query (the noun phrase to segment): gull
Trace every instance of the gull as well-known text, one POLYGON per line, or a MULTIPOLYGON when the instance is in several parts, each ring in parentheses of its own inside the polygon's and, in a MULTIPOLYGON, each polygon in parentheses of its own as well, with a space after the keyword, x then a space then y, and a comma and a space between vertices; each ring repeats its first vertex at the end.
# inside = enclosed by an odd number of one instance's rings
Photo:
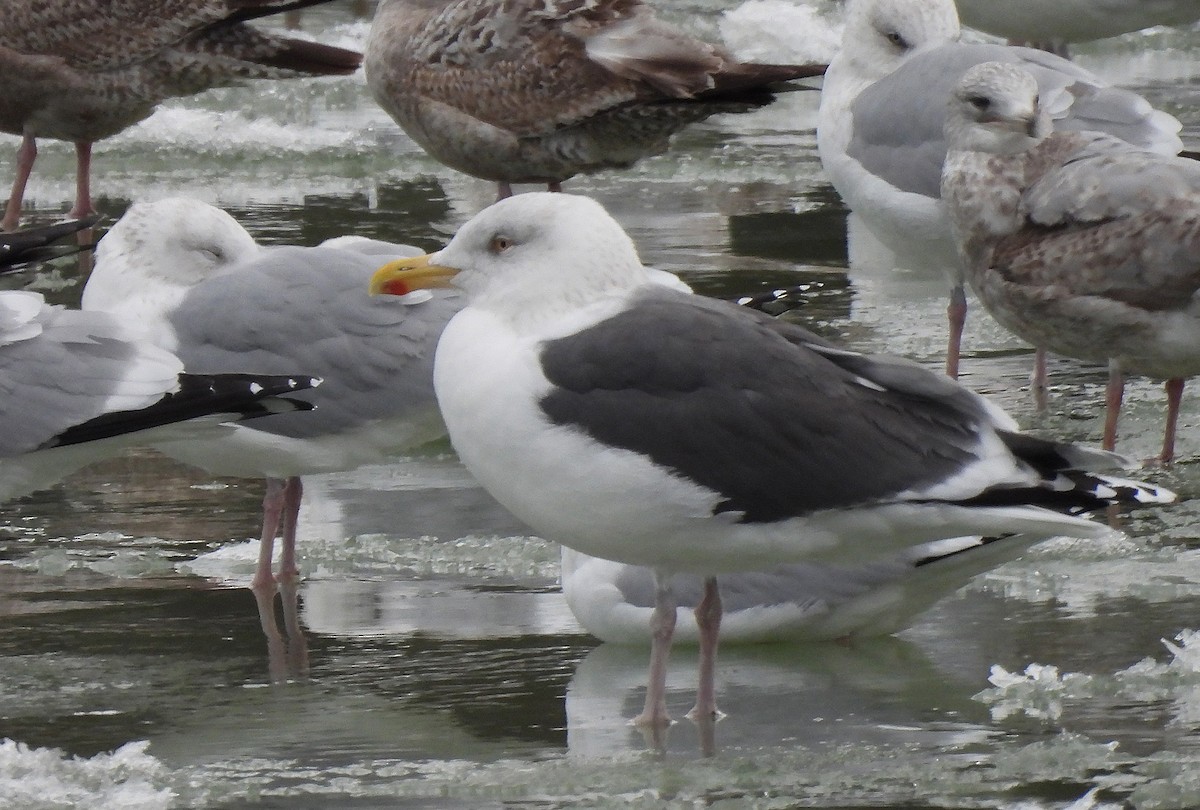
POLYGON ((467 293, 467 305, 447 324, 437 348, 433 384, 452 444, 465 466, 496 500, 541 535, 590 556, 650 567, 656 572, 649 688, 638 724, 659 727, 670 721, 665 702, 666 664, 676 617, 671 575, 686 572, 704 577, 704 594, 695 611, 700 635, 700 671, 693 717, 704 722, 717 716, 713 677, 722 606, 716 578, 723 573, 800 562, 861 565, 892 557, 924 542, 971 535, 1095 536, 1107 529, 1077 513, 1115 502, 1165 502, 1172 494, 1093 471, 1119 462, 1114 455, 1017 433, 1014 421, 992 404, 946 377, 897 358, 872 357, 838 347, 806 330, 729 302, 711 300, 656 281, 647 274, 629 237, 598 203, 585 197, 543 192, 518 195, 495 203, 461 227, 446 248, 431 255, 384 264, 370 282, 373 293, 398 294, 452 284, 467 293))
POLYGON ((148 444, 156 439, 212 436, 233 428, 228 421, 310 409, 312 405, 299 399, 300 393, 318 382, 300 375, 195 375, 183 373, 183 365, 175 355, 138 338, 135 329, 106 313, 83 312, 45 303, 43 295, 29 291, 1 291, 0 304, 0 502, 49 486, 81 467, 131 446, 148 444))
POLYGON ((90 189, 92 143, 112 136, 148 117, 167 98, 190 95, 245 79, 353 74, 362 58, 353 51, 263 32, 247 24, 249 20, 329 0, 11 0, 4 0, 0 14, 0 131, 20 136, 15 177, 0 229, 11 230, 17 226, 25 187, 37 155, 36 138, 72 141, 76 150, 76 200, 68 216, 77 219, 93 213, 90 189))
POLYGON ((662 21, 640 0, 381 0, 364 50, 367 82, 377 102, 421 148, 443 164, 470 175, 497 182, 501 199, 512 193, 512 183, 545 183, 552 190, 577 173, 629 166, 638 159, 666 151, 672 133, 717 113, 746 112, 770 103, 778 83, 821 74, 825 66, 743 63, 718 46, 701 41, 662 21))
POLYGON ((956 81, 971 65, 995 60, 1020 64, 1035 76, 1055 129, 1102 130, 1144 148, 1172 155, 1181 150, 1180 122, 1132 92, 1110 86, 1068 60, 1035 49, 959 42, 960 26, 952 0, 848 0, 841 51, 831 62, 823 86, 817 135, 820 159, 833 185, 868 231, 894 253, 897 266, 921 270, 938 267, 951 279, 947 373, 957 376, 961 335, 966 313, 962 265, 940 195, 941 170, 946 150, 943 129, 946 105, 956 81))
POLYGON ((968 71, 956 87, 946 115, 947 153, 941 191, 954 221, 966 261, 966 277, 984 305, 999 323, 1043 350, 1110 365, 1103 447, 1114 448, 1125 371, 1166 380, 1167 412, 1160 462, 1173 460, 1176 424, 1185 379, 1200 372, 1200 163, 1135 147, 1101 132, 1051 132, 1036 80, 1018 66, 987 62, 968 71))
POLYGON ((304 474, 345 470, 380 461, 445 435, 432 390, 432 354, 443 325, 458 308, 460 295, 443 291, 400 301, 370 298, 366 290, 367 281, 382 259, 420 252, 414 248, 354 238, 340 238, 333 247, 261 247, 230 215, 218 208, 188 197, 134 204, 98 244, 95 267, 82 296, 83 309, 110 312, 140 327, 147 338, 180 356, 187 371, 274 371, 296 367, 323 378, 323 386, 306 396, 316 407, 312 414, 271 416, 210 441, 157 442, 157 450, 218 475, 267 478, 259 559, 252 585, 258 588, 275 587, 272 565, 275 536, 282 531, 279 579, 296 578, 295 537, 304 474))

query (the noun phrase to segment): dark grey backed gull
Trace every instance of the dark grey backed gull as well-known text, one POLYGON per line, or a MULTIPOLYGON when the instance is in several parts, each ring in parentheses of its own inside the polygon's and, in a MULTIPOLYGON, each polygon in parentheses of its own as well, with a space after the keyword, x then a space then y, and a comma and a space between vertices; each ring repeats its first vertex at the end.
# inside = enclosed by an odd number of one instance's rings
POLYGON ((1113 454, 1019 434, 1013 421, 989 402, 946 377, 897 358, 869 356, 837 347, 806 330, 732 303, 712 300, 655 282, 645 271, 631 240, 599 204, 585 197, 536 192, 503 199, 474 217, 437 254, 385 264, 371 281, 375 293, 405 294, 414 288, 453 285, 467 292, 467 306, 448 323, 437 348, 434 387, 452 442, 464 464, 497 500, 542 535, 592 556, 651 567, 657 572, 650 682, 640 724, 666 723, 665 668, 676 615, 670 575, 679 572, 704 576, 704 596, 696 610, 700 636, 700 678, 694 718, 714 717, 713 671, 721 613, 717 575, 795 562, 861 565, 889 558, 930 541, 970 535, 1093 536, 1108 529, 1081 514, 1114 502, 1165 502, 1172 494, 1093 471, 1120 462, 1113 454))

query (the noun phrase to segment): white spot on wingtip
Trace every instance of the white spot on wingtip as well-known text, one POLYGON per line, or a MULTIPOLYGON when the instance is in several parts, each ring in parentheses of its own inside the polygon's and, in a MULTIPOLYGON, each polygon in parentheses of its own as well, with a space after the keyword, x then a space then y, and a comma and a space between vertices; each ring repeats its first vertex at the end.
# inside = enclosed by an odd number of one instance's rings
POLYGON ((260 384, 252 382, 249 387, 250 392, 254 394, 258 394, 263 392, 264 388, 260 384))

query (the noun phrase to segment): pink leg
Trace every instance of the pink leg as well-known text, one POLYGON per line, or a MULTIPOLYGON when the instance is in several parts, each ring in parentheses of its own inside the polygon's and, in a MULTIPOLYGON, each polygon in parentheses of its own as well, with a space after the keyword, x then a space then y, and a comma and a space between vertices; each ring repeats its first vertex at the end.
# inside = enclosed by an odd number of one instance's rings
POLYGON ((256 572, 251 584, 252 589, 269 589, 273 594, 276 584, 272 569, 274 541, 279 528, 285 497, 286 480, 277 478, 266 478, 267 487, 263 502, 263 526, 260 541, 260 549, 256 572))
POLYGON ((506 182, 498 182, 498 188, 497 201, 505 199, 513 195, 512 187, 510 183, 506 182))
POLYGON ((676 622, 676 600, 667 575, 656 572, 656 607, 651 619, 652 645, 648 684, 644 708, 641 714, 631 721, 635 726, 665 726, 671 723, 666 704, 666 671, 673 634, 676 622))
POLYGON ((92 143, 88 141, 80 141, 75 143, 77 160, 76 193, 76 200, 74 206, 68 214, 69 218, 80 218, 95 213, 90 196, 90 172, 92 143))
POLYGON ((1035 351, 1034 369, 1031 382, 1036 406, 1039 411, 1044 411, 1047 407, 1047 354, 1045 350, 1038 347, 1035 351))
POLYGON ((946 374, 954 379, 958 379, 959 369, 960 349, 967 311, 967 303, 963 286, 959 284, 952 289, 947 312, 949 327, 946 362, 946 374))
POLYGON ((704 584, 704 594, 701 601, 694 610, 699 631, 699 672, 696 704, 687 716, 694 720, 709 720, 718 718, 720 713, 716 706, 715 691, 715 669, 719 632, 723 610, 719 589, 715 577, 706 577, 704 584))
POLYGON ((1162 451, 1160 457, 1161 463, 1168 464, 1172 462, 1174 457, 1174 448, 1177 423, 1184 386, 1184 380, 1180 378, 1175 378, 1166 381, 1165 388, 1167 395, 1168 404, 1162 451))
POLYGON ((0 229, 7 231, 15 230, 19 224, 21 208, 24 194, 37 154, 36 142, 33 136, 25 135, 17 152, 16 173, 10 195, 5 210, 4 218, 0 223, 0 229))
POLYGON ((1109 380, 1106 392, 1106 415, 1102 445, 1103 449, 1111 451, 1115 449, 1117 436, 1117 429, 1119 414, 1123 398, 1124 385, 1122 372, 1115 360, 1110 360, 1109 369, 1109 380))
POLYGON ((301 478, 297 476, 287 478, 284 487, 281 554, 278 577, 280 581, 290 580, 295 581, 299 575, 295 551, 297 526, 303 491, 301 478))

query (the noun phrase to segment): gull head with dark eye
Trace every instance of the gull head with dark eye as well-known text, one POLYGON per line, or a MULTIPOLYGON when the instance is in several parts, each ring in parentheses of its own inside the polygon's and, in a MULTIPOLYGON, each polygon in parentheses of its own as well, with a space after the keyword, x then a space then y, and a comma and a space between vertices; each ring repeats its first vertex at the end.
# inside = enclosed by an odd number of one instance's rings
POLYGON ((497 233, 490 238, 488 245, 488 250, 493 254, 498 255, 506 252, 512 248, 516 243, 512 237, 502 233, 497 233))

